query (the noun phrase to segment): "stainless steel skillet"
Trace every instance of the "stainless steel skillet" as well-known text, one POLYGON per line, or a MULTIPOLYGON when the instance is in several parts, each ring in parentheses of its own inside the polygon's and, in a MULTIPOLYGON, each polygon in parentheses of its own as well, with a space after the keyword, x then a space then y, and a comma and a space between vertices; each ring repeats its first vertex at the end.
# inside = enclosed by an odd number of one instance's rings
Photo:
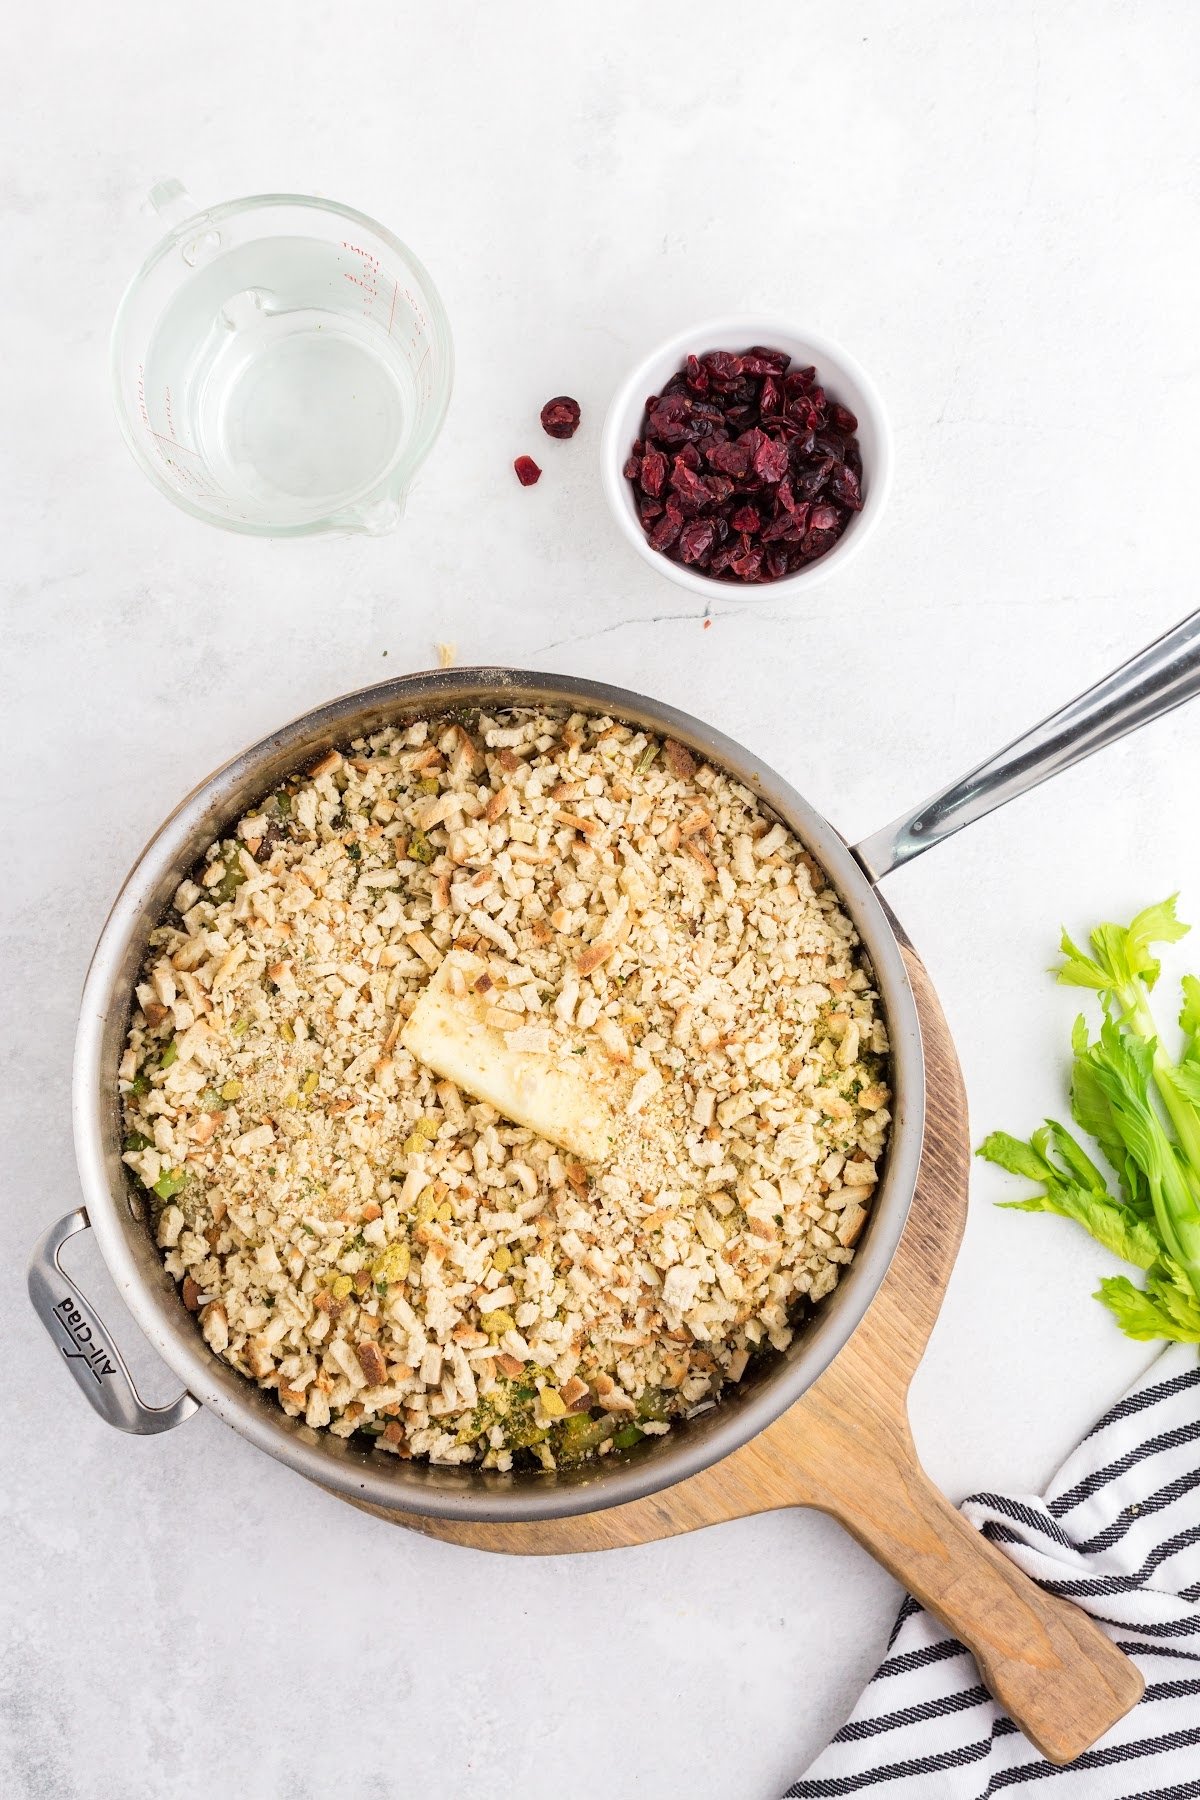
POLYGON ((739 1447, 789 1407, 824 1370, 860 1322, 883 1278, 905 1224, 921 1152, 926 1079, 919 1026, 903 958, 875 886, 888 872, 982 815, 1200 691, 1200 615, 1194 615, 1082 696, 932 798, 851 849, 794 789, 742 747, 682 712, 630 692, 584 681, 499 668, 454 670, 411 676, 342 698, 305 715, 236 757, 187 796, 146 847, 115 902, 94 955, 83 997, 74 1068, 74 1128, 84 1204, 49 1230, 34 1251, 29 1277, 32 1300, 83 1392, 108 1422, 138 1434, 168 1430, 204 1404, 258 1447, 329 1488, 392 1510, 479 1521, 551 1518, 620 1504, 676 1483, 739 1447), (399 1462, 289 1419, 270 1397, 209 1352, 149 1236, 140 1199, 123 1168, 116 1073, 126 1030, 132 987, 151 931, 198 854, 248 807, 325 749, 394 721, 465 705, 491 708, 533 702, 609 714, 675 737, 754 788, 827 869, 873 962, 893 1045, 894 1125, 871 1222, 854 1263, 789 1351, 721 1405, 682 1428, 594 1466, 556 1474, 510 1475, 399 1462), (130 1313, 185 1389, 171 1405, 155 1409, 142 1402, 108 1329, 58 1261, 62 1244, 89 1226, 130 1313))

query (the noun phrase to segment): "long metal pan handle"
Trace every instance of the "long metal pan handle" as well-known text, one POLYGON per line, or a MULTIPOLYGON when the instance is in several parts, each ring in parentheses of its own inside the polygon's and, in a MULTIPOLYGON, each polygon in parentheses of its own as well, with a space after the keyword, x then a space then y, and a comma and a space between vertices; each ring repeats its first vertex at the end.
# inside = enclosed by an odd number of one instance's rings
POLYGON ((41 1238, 32 1253, 28 1273, 28 1287, 33 1306, 60 1351, 78 1386, 106 1422, 132 1434, 147 1435, 171 1429, 199 1409, 199 1403, 186 1390, 166 1407, 152 1407, 142 1400, 119 1350, 99 1316, 61 1266, 59 1256, 62 1246, 75 1233, 90 1228, 86 1211, 81 1208, 55 1223, 41 1238))
POLYGON ((852 852, 873 882, 993 810, 1200 693, 1200 613, 1194 613, 1104 679, 937 794, 856 845, 852 852))

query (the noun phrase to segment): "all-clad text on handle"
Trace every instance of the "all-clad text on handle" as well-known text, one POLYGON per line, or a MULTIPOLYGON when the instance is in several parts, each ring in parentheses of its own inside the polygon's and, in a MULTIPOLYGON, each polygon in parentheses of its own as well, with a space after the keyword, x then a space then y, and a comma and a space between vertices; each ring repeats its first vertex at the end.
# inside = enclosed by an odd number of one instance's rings
POLYGON ((1200 693, 1200 613, 1194 613, 1085 692, 918 807, 857 844, 852 851, 872 882, 993 810, 1200 693))
POLYGON ((28 1289, 35 1309, 77 1384, 100 1416, 119 1429, 144 1436, 170 1429, 198 1410, 199 1403, 186 1391, 165 1407, 151 1407, 140 1398, 127 1366, 106 1327, 58 1260, 63 1245, 73 1235, 90 1227, 86 1211, 80 1208, 57 1222, 43 1236, 33 1251, 28 1272, 28 1289))

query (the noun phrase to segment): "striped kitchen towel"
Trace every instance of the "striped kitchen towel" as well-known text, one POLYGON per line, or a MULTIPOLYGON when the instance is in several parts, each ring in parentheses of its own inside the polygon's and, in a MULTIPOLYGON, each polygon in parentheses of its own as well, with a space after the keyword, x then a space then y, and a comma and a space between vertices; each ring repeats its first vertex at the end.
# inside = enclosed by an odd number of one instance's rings
POLYGON ((1200 1800, 1200 1363, 1194 1346, 1178 1345, 1166 1350, 1071 1454, 1042 1497, 980 1493, 964 1504, 964 1514, 1048 1591, 1069 1598, 1095 1617, 1138 1665, 1147 1684, 1143 1700, 1094 1748, 1063 1768, 1042 1759, 983 1688, 971 1655, 910 1597, 902 1604, 887 1652, 852 1716, 809 1770, 788 1791, 787 1800, 840 1800, 844 1796, 871 1796, 875 1800, 981 1800, 1050 1791, 1066 1800, 1200 1800))

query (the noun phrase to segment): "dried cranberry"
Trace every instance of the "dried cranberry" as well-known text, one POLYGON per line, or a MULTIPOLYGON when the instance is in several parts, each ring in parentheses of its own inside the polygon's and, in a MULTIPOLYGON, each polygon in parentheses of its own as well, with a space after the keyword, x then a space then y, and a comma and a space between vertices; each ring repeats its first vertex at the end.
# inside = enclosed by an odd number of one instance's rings
POLYGON ((762 550, 754 549, 734 558, 730 565, 733 572, 741 580, 751 582, 760 579, 763 557, 762 550))
POLYGON ((834 497, 843 505, 853 510, 861 510, 863 504, 858 477, 851 468, 843 464, 835 467, 830 486, 834 497))
POLYGON ((686 563, 698 563, 703 561, 712 549, 716 533, 713 520, 697 519, 686 525, 680 533, 679 546, 682 560, 686 563))
POLYGON ((568 439, 573 436, 580 422, 580 405, 570 396, 563 395, 552 398, 541 408, 540 419, 544 432, 557 439, 568 439))
POLYGON ((657 497, 661 494, 667 475, 667 458, 655 445, 648 444, 642 462, 640 482, 643 492, 652 497, 657 497))
POLYGON ((805 368, 789 370, 784 378, 784 390, 789 399, 797 398, 807 394, 814 382, 816 372, 814 367, 810 366, 805 368))
POLYGON ((790 361, 789 354, 779 349, 760 346, 754 346, 741 356, 743 372, 748 375, 766 376, 779 375, 788 369, 790 361))
POLYGON ((833 458, 823 457, 817 463, 802 468, 801 472, 793 474, 793 484, 798 493, 808 500, 816 499, 824 489, 835 466, 833 458))
POLYGON ((753 455, 753 467, 756 474, 766 483, 778 483, 787 472, 789 460, 786 445, 764 438, 756 448, 753 455))
POLYGON ((711 492, 705 482, 699 478, 680 456, 676 460, 670 479, 670 485, 676 492, 681 503, 685 503, 695 511, 712 499, 711 492))
POLYGON ((785 351, 754 345, 741 354, 717 349, 691 355, 648 402, 641 432, 624 466, 648 540, 659 552, 720 579, 767 583, 803 568, 830 549, 862 503, 862 464, 853 413, 828 397, 811 365, 794 370, 785 351))
POLYGON ((806 534, 801 547, 806 559, 813 560, 826 552, 837 539, 838 533, 835 529, 820 531, 811 529, 806 534))
POLYGON ((790 403, 790 416, 797 426, 810 436, 815 433, 822 421, 821 411, 813 402, 810 395, 802 395, 790 403))
POLYGON ((691 435, 691 403, 684 395, 671 394, 660 398, 652 410, 648 413, 646 423, 647 434, 665 443, 673 444, 682 442, 691 435))
POLYGON ((665 551, 673 544, 680 534, 683 522, 681 515, 668 509, 658 521, 654 524, 649 533, 649 541, 656 550, 665 551))
POLYGON ((743 371, 742 359, 734 354, 716 350, 705 355, 701 360, 711 379, 713 386, 719 390, 732 388, 740 381, 743 371))
POLYGON ((543 470, 527 455, 521 455, 514 461, 514 469, 518 480, 523 487, 533 486, 540 478, 543 470))
POLYGON ((710 466, 714 469, 731 476, 744 476, 749 473, 751 465, 751 453, 747 447, 739 443, 732 443, 727 440, 719 440, 708 447, 706 452, 710 466))

